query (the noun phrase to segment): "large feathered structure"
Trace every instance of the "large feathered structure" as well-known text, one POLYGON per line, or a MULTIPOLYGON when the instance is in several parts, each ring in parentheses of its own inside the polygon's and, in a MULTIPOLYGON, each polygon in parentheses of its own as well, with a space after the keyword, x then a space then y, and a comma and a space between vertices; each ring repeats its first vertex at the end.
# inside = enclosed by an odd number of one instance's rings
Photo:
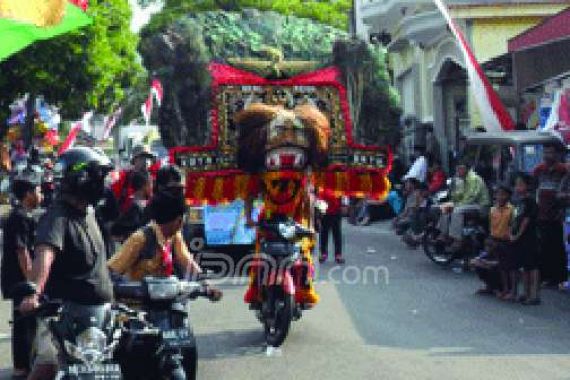
POLYGON ((264 169, 265 161, 265 153, 270 149, 281 147, 297 147, 303 149, 307 155, 307 164, 314 167, 324 164, 328 152, 330 133, 330 126, 327 117, 315 107, 307 104, 298 106, 291 110, 279 105, 271 105, 259 103, 254 103, 235 115, 234 122, 238 127, 238 149, 237 160, 239 168, 249 172, 258 172, 264 169))

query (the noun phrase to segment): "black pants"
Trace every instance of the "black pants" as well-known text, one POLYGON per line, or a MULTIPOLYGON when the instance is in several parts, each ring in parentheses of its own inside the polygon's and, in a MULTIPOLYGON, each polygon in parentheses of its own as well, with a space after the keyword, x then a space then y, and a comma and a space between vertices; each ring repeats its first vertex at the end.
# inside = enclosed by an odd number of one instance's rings
POLYGON ((555 221, 553 222, 539 222, 538 227, 539 232, 540 252, 539 261, 540 259, 540 268, 541 280, 550 283, 554 285, 562 282, 567 281, 568 273, 567 269, 568 261, 564 245, 564 234, 562 222, 555 221))
POLYGON ((475 270, 478 276, 488 289, 493 291, 501 289, 501 274, 497 268, 483 268, 477 267, 475 270))
POLYGON ((342 255, 342 233, 341 229, 342 219, 341 215, 325 215, 321 218, 320 243, 320 250, 321 254, 328 254, 328 249, 329 231, 332 230, 333 239, 334 241, 335 255, 342 255))
POLYGON ((22 314, 17 309, 17 305, 13 304, 12 311, 12 319, 13 323, 12 330, 12 348, 13 364, 14 368, 30 370, 30 360, 31 342, 32 342, 35 330, 35 322, 34 318, 22 318, 22 314))

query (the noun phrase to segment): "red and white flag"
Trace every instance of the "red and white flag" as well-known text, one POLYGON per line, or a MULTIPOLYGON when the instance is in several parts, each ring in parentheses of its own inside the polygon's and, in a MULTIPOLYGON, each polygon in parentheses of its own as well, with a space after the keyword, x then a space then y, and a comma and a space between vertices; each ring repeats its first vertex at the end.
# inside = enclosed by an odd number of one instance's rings
POLYGON ((153 79, 152 83, 151 84, 151 92, 156 100, 158 107, 160 107, 162 102, 163 96, 163 88, 161 82, 157 79, 153 79))
POLYGON ((104 122, 104 127, 103 134, 101 140, 106 140, 108 139, 110 135, 112 130, 116 124, 122 113, 122 109, 120 106, 118 109, 113 112, 110 116, 105 117, 104 122))
POLYGON ((149 125, 150 123, 151 116, 153 107, 153 96, 151 92, 147 98, 147 100, 143 103, 141 107, 141 111, 145 120, 146 125, 149 125))
POLYGON ((484 126, 487 131, 515 130, 515 125, 510 115, 490 83, 483 70, 479 64, 465 37, 460 29, 453 20, 443 0, 433 0, 446 20, 451 31, 458 41, 461 50, 464 56, 468 75, 473 93, 479 109, 484 126))
POLYGON ((160 107, 162 102, 163 96, 163 88, 161 82, 157 79, 153 79, 151 86, 149 95, 146 100, 141 107, 141 111, 145 120, 146 125, 150 124, 151 117, 154 104, 153 99, 157 99, 156 100, 158 107, 160 107))
POLYGON ((81 121, 74 123, 71 128, 68 135, 65 140, 60 147, 58 151, 58 155, 60 155, 73 146, 80 131, 85 129, 85 126, 89 124, 89 120, 90 120, 94 112, 88 112, 84 114, 84 115, 81 121))

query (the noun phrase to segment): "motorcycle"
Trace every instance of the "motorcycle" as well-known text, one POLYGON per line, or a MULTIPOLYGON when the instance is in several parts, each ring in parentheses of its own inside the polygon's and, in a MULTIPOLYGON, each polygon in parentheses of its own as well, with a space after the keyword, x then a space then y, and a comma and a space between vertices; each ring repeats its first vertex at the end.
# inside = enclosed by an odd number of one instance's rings
POLYGON ((125 379, 135 379, 140 380, 149 379, 174 379, 178 380, 197 379, 197 350, 195 338, 191 327, 186 306, 186 300, 194 300, 201 296, 217 302, 221 297, 220 293, 198 282, 183 281, 173 277, 164 278, 146 277, 141 282, 121 282, 114 284, 115 297, 127 303, 137 303, 136 310, 127 311, 130 317, 124 322, 124 327, 117 353, 125 379))
POLYGON ((302 315, 302 311, 308 309, 309 305, 300 304, 295 299, 295 290, 307 284, 301 284, 302 279, 306 279, 309 269, 307 264, 304 260, 303 249, 309 249, 303 246, 303 238, 310 238, 314 236, 314 232, 296 223, 291 219, 265 221, 258 223, 261 238, 260 245, 262 254, 269 264, 264 267, 262 272, 258 273, 256 278, 261 294, 261 301, 257 308, 257 317, 263 325, 266 343, 270 346, 275 347, 281 346, 287 337, 292 321, 300 319, 302 315))
MULTIPOLYGON (((55 300, 44 300, 36 310, 23 318, 37 318, 39 323, 46 323, 57 344, 59 362, 56 380, 81 380, 85 379, 112 380, 122 380, 121 368, 114 357, 115 351, 118 346, 121 333, 120 310, 110 303, 99 305, 83 305, 55 300)), ((35 294, 35 286, 29 282, 18 285, 16 292, 22 300, 25 296, 35 294)), ((32 364, 37 354, 36 348, 32 346, 31 360, 32 364)))
POLYGON ((448 191, 442 191, 434 196, 433 200, 433 205, 429 214, 425 230, 423 234, 422 245, 424 252, 428 258, 438 265, 447 266, 457 260, 461 260, 464 272, 468 270, 469 263, 469 259, 477 256, 484 250, 484 244, 487 234, 486 218, 482 217, 479 211, 473 211, 465 213, 460 248, 455 250, 450 247, 441 236, 442 234, 438 227, 439 219, 441 216, 441 211, 440 207, 448 198, 448 191))

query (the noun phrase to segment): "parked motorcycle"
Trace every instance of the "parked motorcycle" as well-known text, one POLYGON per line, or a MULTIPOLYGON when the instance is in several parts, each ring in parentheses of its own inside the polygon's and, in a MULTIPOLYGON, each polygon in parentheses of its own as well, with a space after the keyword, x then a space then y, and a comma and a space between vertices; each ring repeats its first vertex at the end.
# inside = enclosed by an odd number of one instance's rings
POLYGON ((428 258, 437 264, 447 266, 457 260, 462 260, 463 269, 467 272, 468 268, 469 259, 478 256, 484 248, 484 242, 487 235, 486 219, 480 215, 479 211, 467 212, 464 216, 464 225, 460 247, 459 249, 453 249, 442 238, 442 234, 438 228, 438 224, 441 213, 438 205, 432 208, 423 237, 422 244, 423 249, 428 258))
POLYGON ((274 347, 278 347, 282 345, 288 334, 292 320, 300 319, 303 311, 309 306, 298 303, 295 299, 295 290, 307 285, 302 283, 303 279, 307 280, 308 263, 303 260, 308 255, 302 251, 309 248, 304 242, 304 238, 310 238, 314 236, 314 232, 296 223, 291 219, 282 219, 259 222, 260 236, 263 236, 260 243, 261 251, 265 257, 267 265, 258 274, 256 279, 259 283, 262 299, 257 312, 257 317, 264 326, 265 338, 268 345, 274 347))
POLYGON ((181 281, 175 277, 163 278, 147 277, 139 282, 122 282, 115 284, 115 297, 127 303, 136 303, 135 311, 129 311, 129 317, 125 322, 117 354, 125 379, 148 380, 164 379, 175 380, 197 379, 197 350, 195 338, 189 320, 186 301, 202 297, 208 298, 212 301, 219 301, 222 293, 198 282, 181 281))
MULTIPOLYGON (((39 323, 47 323, 48 327, 57 343, 59 362, 56 380, 85 380, 89 379, 108 380, 118 380, 122 379, 121 369, 114 356, 121 335, 120 310, 111 304, 95 305, 83 305, 55 300, 45 301, 32 313, 24 318, 38 318, 39 323)), ((15 291, 20 299, 28 295, 35 294, 35 286, 31 283, 21 283, 15 291)), ((32 363, 37 353, 33 346, 31 356, 32 363)))

